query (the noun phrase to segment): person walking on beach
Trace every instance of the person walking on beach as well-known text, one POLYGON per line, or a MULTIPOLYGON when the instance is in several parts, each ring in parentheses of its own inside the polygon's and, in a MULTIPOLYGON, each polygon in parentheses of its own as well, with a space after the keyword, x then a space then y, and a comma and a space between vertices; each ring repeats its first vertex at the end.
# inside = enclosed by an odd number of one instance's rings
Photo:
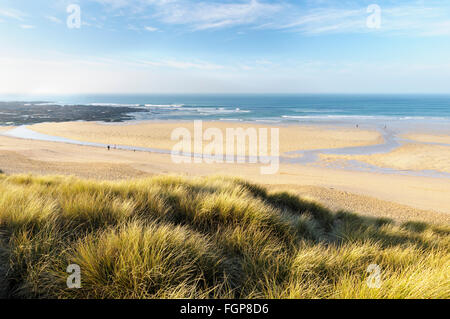
POLYGON ((107 148, 108 152, 110 150, 110 146, 108 144, 107 148))

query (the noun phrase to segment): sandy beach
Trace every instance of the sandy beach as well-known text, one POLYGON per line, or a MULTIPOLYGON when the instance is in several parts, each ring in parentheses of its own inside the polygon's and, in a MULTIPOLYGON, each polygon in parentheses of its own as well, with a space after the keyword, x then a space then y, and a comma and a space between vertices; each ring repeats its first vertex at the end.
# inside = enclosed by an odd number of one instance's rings
MULTIPOLYGON (((366 215, 391 218, 397 221, 418 220, 433 222, 450 222, 450 179, 347 170, 328 165, 331 158, 317 165, 281 164, 279 172, 274 175, 260 175, 260 164, 173 164, 170 155, 122 150, 109 150, 96 147, 82 146, 53 142, 36 141, 0 136, 0 169, 7 174, 25 173, 74 175, 86 178, 103 179, 126 179, 161 174, 178 174, 188 176, 206 176, 215 175, 238 176, 266 185, 272 190, 290 190, 335 210, 341 209, 358 212, 366 215)), ((148 123, 128 125, 109 125, 81 123, 41 124, 28 127, 35 131, 84 141, 165 148, 169 149, 174 142, 170 140, 170 131, 174 128, 188 123, 148 123)), ((309 127, 281 127, 280 136, 283 151, 303 149, 314 149, 373 144, 381 138, 378 132, 350 129, 309 127)), ((411 167, 425 169, 446 168, 446 148, 425 145, 413 146, 403 146, 393 151, 397 159, 389 158, 393 154, 384 154, 387 165, 393 165, 417 158, 411 167), (432 152, 426 147, 434 147, 432 152), (430 165, 425 165, 434 157, 430 165)), ((370 155, 368 160, 378 164, 384 158, 380 155, 370 155)), ((238 124, 220 123, 219 127, 223 128, 238 124)), ((218 123, 208 123, 206 127, 211 126, 218 123)))
POLYGON ((428 143, 438 143, 449 144, 450 146, 450 131, 446 134, 440 134, 420 133, 415 133, 405 134, 401 135, 401 137, 419 142, 428 143))
MULTIPOLYGON (((46 123, 29 126, 35 131, 50 135, 63 137, 76 140, 108 144, 126 145, 162 149, 170 149, 176 144, 171 139, 171 131, 181 127, 193 132, 194 128, 193 122, 181 122, 177 123, 163 122, 147 122, 136 124, 116 125, 87 122, 69 122, 67 123, 46 123)), ((383 138, 376 130, 359 130, 355 128, 303 126, 278 126, 280 134, 280 154, 292 151, 355 146, 371 145, 381 143, 383 138)), ((241 128, 245 129, 252 128, 258 129, 276 127, 272 126, 231 122, 203 122, 203 129, 214 128, 220 129, 225 137, 227 128, 241 128)))
POLYGON ((384 168, 391 168, 399 170, 411 170, 415 171, 430 170, 441 172, 450 173, 450 146, 446 146, 423 144, 407 143, 388 153, 383 154, 363 155, 347 156, 349 155, 320 155, 322 160, 333 162, 341 160, 355 160, 384 168))

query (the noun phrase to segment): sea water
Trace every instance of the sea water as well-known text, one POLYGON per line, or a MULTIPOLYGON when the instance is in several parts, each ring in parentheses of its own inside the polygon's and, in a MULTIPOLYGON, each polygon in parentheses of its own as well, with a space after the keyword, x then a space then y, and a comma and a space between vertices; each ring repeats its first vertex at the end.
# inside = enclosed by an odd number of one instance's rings
POLYGON ((124 106, 141 110, 141 112, 131 113, 133 121, 156 120, 187 120, 200 119, 206 121, 211 120, 234 121, 252 121, 264 123, 341 124, 349 124, 357 126, 369 124, 375 124, 379 126, 397 125, 415 129, 424 126, 431 128, 450 128, 450 95, 381 95, 289 94, 180 94, 148 95, 138 94, 136 95, 77 95, 55 96, 0 96, 0 101, 40 101, 30 103, 30 108, 34 103, 42 105, 47 104, 72 105, 84 105, 88 107, 109 106, 113 107, 124 106))

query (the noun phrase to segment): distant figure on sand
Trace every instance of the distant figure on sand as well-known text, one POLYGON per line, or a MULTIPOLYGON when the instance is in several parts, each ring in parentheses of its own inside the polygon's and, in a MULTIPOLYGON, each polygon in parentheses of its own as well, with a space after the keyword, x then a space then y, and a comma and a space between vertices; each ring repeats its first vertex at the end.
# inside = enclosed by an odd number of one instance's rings
POLYGON ((356 128, 359 128, 359 124, 356 124, 356 128))
POLYGON ((108 144, 107 148, 109 152, 110 149, 110 146, 108 144))

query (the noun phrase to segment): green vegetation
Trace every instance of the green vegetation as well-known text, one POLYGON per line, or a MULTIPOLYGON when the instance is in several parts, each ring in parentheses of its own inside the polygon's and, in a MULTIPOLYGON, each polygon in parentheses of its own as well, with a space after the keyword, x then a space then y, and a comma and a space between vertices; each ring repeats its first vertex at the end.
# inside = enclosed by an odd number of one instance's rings
POLYGON ((270 193, 263 188, 241 180, 220 178, 188 179, 166 176, 149 179, 117 182, 101 182, 62 177, 0 176, 0 297, 13 298, 450 298, 450 227, 413 222, 397 225, 386 219, 370 219, 346 212, 333 213, 315 204, 288 193, 270 193), (77 264, 81 267, 82 289, 68 289, 66 284, 68 264, 77 264), (381 288, 370 288, 366 284, 369 274, 366 269, 371 263, 381 266, 381 288))

